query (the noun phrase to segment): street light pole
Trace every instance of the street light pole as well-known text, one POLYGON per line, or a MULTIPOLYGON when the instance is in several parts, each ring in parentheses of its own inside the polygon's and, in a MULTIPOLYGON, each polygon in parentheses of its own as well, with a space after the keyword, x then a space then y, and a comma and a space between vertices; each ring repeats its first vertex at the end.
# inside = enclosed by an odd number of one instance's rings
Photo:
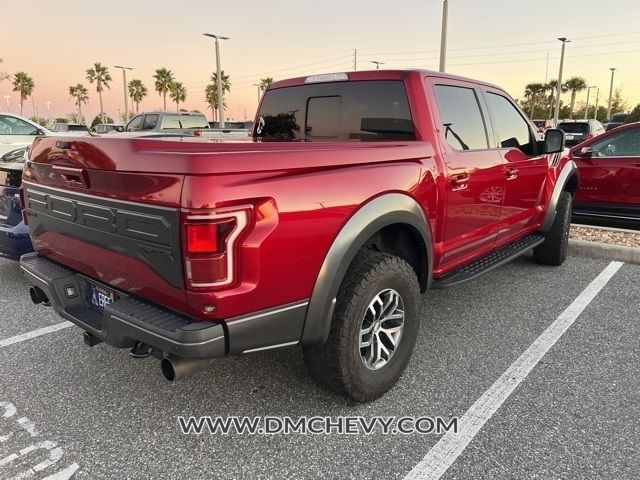
MULTIPOLYGON (((124 103, 125 107, 124 122, 125 124, 128 123, 129 119, 128 94, 127 89, 126 70, 132 70, 132 68, 124 66, 115 66, 115 68, 119 68, 122 69, 123 76, 124 92, 124 103)), ((117 120, 120 121, 120 119, 117 120)))
POLYGON ((202 35, 216 39, 215 40, 216 61, 216 65, 217 75, 216 73, 217 81, 218 104, 219 120, 219 124, 220 128, 224 128, 225 125, 223 103, 223 94, 221 74, 221 68, 219 46, 219 40, 226 40, 230 39, 227 37, 206 33, 202 35))
POLYGON ((607 112, 607 120, 611 119, 612 99, 613 87, 614 77, 614 73, 616 69, 615 67, 611 67, 610 70, 611 70, 611 74, 610 87, 608 103, 607 112))
POLYGON ((7 107, 7 111, 10 111, 10 103, 9 103, 11 96, 9 95, 4 95, 4 96, 6 103, 7 107))
POLYGON ((594 113, 593 119, 596 120, 597 120, 597 116, 599 105, 599 87, 597 87, 596 92, 595 108, 594 113))
POLYGON ((563 68, 564 64, 565 47, 567 42, 571 41, 564 37, 557 38, 562 42, 561 56, 560 58, 559 71, 556 89, 556 100, 554 112, 554 126, 558 125, 560 105, 560 100, 562 81, 563 68))
POLYGON ((448 17, 448 0, 444 0, 443 3, 442 21, 441 36, 440 60, 439 69, 440 72, 444 72, 446 65, 446 57, 447 39, 448 17))
POLYGON ((259 84, 253 84, 253 86, 256 86, 258 90, 257 89, 258 94, 257 98, 258 102, 258 106, 260 104, 261 94, 261 85, 259 84))
POLYGON ((376 64, 376 70, 377 68, 378 70, 380 65, 384 65, 384 62, 378 61, 372 61, 370 62, 376 64))
POLYGON ((586 103, 584 119, 587 120, 588 118, 589 105, 590 97, 590 90, 593 88, 598 88, 595 86, 589 86, 587 89, 587 99, 586 103))

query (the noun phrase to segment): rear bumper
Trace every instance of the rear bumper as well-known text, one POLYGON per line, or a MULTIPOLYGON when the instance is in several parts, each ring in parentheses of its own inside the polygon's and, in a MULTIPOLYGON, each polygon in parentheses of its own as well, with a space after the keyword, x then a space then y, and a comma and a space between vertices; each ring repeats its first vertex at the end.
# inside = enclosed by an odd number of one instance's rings
POLYGON ((29 234, 28 227, 22 222, 15 226, 0 224, 0 257, 7 258, 13 260, 18 260, 22 255, 33 251, 33 248, 29 234))
POLYGON ((223 323, 194 320, 151 303, 116 290, 117 300, 104 308, 104 312, 100 313, 90 306, 88 285, 92 284, 115 290, 66 267, 41 257, 36 252, 21 256, 20 263, 21 269, 30 283, 42 289, 58 314, 109 345, 120 348, 131 348, 139 341, 156 348, 165 353, 187 358, 207 359, 289 345, 297 344, 300 339, 308 302, 300 302, 227 320, 223 323), (73 287, 75 295, 68 295, 68 287, 73 287))

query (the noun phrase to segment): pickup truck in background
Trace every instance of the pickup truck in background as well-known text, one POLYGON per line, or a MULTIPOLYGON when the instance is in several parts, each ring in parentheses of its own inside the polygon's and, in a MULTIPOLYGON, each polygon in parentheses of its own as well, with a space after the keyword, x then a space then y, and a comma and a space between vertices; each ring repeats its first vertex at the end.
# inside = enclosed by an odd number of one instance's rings
POLYGON ((212 128, 206 118, 202 113, 192 112, 148 112, 134 116, 124 128, 124 132, 129 133, 131 137, 135 136, 164 135, 187 136, 197 136, 212 139, 246 139, 251 131, 243 128, 212 128))
POLYGON ((379 71, 313 75, 277 82, 266 90, 256 118, 252 142, 212 142, 202 138, 39 138, 33 146, 23 176, 23 216, 27 220, 36 252, 22 256, 20 265, 31 285, 32 302, 50 305, 62 316, 82 328, 87 345, 104 342, 115 347, 130 348, 132 356, 158 355, 165 378, 176 380, 209 364, 213 358, 295 345, 302 346, 309 371, 320 384, 359 401, 374 400, 394 385, 405 369, 417 337, 422 292, 456 286, 533 249, 534 260, 551 266, 565 262, 573 196, 579 186, 575 163, 562 157, 564 133, 549 128, 543 141, 517 104, 499 86, 430 71, 379 71))

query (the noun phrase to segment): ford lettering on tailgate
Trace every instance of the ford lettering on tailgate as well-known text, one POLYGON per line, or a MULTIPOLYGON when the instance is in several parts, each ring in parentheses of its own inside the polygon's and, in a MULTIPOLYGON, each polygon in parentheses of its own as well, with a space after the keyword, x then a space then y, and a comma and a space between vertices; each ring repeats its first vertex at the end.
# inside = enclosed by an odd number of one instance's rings
POLYGON ((44 232, 54 231, 143 261, 174 286, 178 287, 182 286, 182 269, 179 251, 178 223, 179 213, 177 209, 145 205, 140 203, 116 201, 79 193, 31 185, 25 182, 25 204, 30 223, 35 237, 44 232))

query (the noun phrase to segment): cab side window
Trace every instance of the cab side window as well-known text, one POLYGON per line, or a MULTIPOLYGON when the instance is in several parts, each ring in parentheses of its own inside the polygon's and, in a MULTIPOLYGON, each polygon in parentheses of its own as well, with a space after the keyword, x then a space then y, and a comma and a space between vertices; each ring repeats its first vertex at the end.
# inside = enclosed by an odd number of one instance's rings
POLYGON ((38 133, 37 128, 30 124, 20 119, 14 117, 6 116, 0 116, 0 134, 9 135, 35 135, 38 133))
POLYGON ((131 132, 132 131, 138 131, 142 130, 144 116, 140 115, 133 118, 127 126, 126 130, 131 132))
POLYGON ((437 102, 447 142, 452 148, 459 151, 487 149, 489 147, 487 133, 475 90, 469 88, 447 85, 437 85, 434 87, 437 102))
POLYGON ((640 128, 622 131, 603 140, 596 142, 591 146, 595 157, 601 157, 640 156, 640 128))
POLYGON ((146 115, 144 121, 143 126, 143 130, 152 130, 157 127, 158 121, 158 115, 156 114, 148 114, 150 115, 146 115))
POLYGON ((485 97, 489 108, 493 115, 493 120, 495 129, 499 142, 498 141, 499 148, 517 148, 530 157, 535 153, 534 149, 535 141, 528 123, 512 103, 512 102, 505 97, 494 93, 487 92, 485 97))

